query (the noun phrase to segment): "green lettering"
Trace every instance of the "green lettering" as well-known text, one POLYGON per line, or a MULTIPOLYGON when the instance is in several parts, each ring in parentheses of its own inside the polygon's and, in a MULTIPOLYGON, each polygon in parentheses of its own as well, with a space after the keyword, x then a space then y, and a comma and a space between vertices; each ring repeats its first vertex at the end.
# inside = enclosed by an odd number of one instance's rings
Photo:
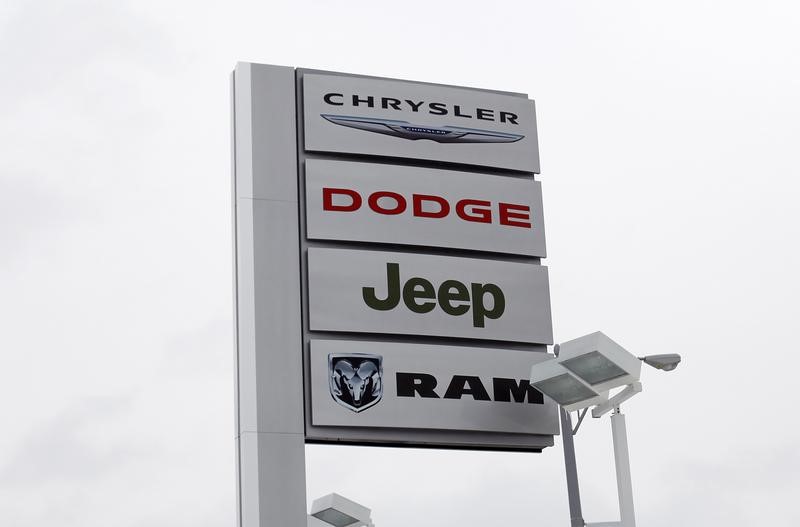
POLYGON ((449 315, 458 316, 462 315, 468 312, 470 308, 469 301, 469 292, 464 284, 456 280, 445 280, 440 286, 438 292, 439 304, 443 311, 449 315), (452 301, 467 302, 466 304, 453 305, 452 301))
POLYGON ((387 263, 387 297, 384 299, 377 299, 375 292, 375 288, 371 287, 362 287, 362 295, 365 302, 370 308, 381 311, 391 310, 398 305, 400 298, 400 289, 399 264, 395 263, 387 263))
POLYGON ((409 310, 416 313, 427 313, 433 310, 436 306, 436 302, 429 302, 417 303, 416 299, 435 299, 435 292, 433 286, 429 281, 419 277, 412 277, 406 283, 403 288, 403 298, 405 303, 409 310), (422 290, 417 290, 418 286, 422 290))
POLYGON ((505 309, 505 299, 502 290, 494 284, 485 284, 471 283, 472 290, 473 310, 473 327, 485 327, 484 318, 495 319, 501 317, 505 309), (487 293, 492 296, 492 306, 491 310, 487 310, 484 302, 484 298, 487 293))

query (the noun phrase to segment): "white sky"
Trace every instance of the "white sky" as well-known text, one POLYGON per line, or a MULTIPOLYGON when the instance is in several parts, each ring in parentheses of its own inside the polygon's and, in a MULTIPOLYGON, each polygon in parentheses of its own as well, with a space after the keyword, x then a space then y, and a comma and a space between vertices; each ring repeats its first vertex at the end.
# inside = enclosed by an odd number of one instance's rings
MULTIPOLYGON (((225 526, 235 524, 230 193, 230 72, 238 59, 530 93, 537 101, 555 336, 562 341, 600 329, 638 355, 679 351, 685 362, 672 374, 644 371, 644 392, 626 405, 637 515, 640 526, 800 524, 796 500, 800 492, 800 429, 792 412, 797 401, 800 234, 798 147, 800 143, 800 8, 791 1, 404 1, 199 2, 6 0, 0 4, 0 499, 0 526, 225 526)), ((329 447, 307 447, 309 498, 335 491, 371 507, 377 526, 500 525, 562 526, 568 523, 562 452, 558 445, 539 455, 329 447)), ((609 421, 589 419, 576 437, 585 516, 591 522, 617 517, 609 421)))

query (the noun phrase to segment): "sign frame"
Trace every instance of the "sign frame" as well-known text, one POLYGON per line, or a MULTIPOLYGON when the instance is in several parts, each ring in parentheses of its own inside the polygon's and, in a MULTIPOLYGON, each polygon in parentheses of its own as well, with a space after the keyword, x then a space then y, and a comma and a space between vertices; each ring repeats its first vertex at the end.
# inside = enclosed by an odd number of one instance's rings
MULTIPOLYGON (((404 446, 461 449, 540 452, 554 443, 554 435, 518 434, 498 432, 470 432, 442 430, 406 430, 402 433, 393 430, 362 427, 331 427, 315 426, 310 420, 310 384, 305 382, 305 392, 306 415, 305 419, 306 441, 310 443, 330 443, 364 445, 404 446)), ((329 339, 374 340, 375 334, 343 333, 328 331, 310 331, 309 326, 308 261, 308 248, 315 247, 348 248, 355 247, 352 243, 332 241, 312 240, 301 234, 299 241, 302 258, 303 339, 304 345, 304 375, 310 379, 310 338, 329 339)), ((305 140, 304 130, 303 79, 306 74, 339 76, 357 78, 375 78, 367 76, 298 68, 296 72, 297 79, 296 92, 298 152, 298 191, 300 196, 306 196, 306 185, 305 160, 343 158, 304 150, 305 140)), ((430 336, 391 335, 392 340, 398 342, 429 344, 441 343, 441 338, 430 336)), ((526 176, 533 182, 533 172, 519 172, 512 174, 501 168, 481 167, 480 172, 491 177, 515 177, 526 176)), ((531 344, 502 342, 502 347, 539 353, 547 352, 547 344, 531 344)), ((481 341, 450 338, 451 343, 482 347, 498 347, 495 341, 481 341)), ((307 216, 305 199, 300 199, 300 233, 307 233, 307 216)), ((402 252, 426 254, 437 253, 434 248, 411 246, 402 246, 402 252)), ((487 253, 480 256, 488 260, 509 261, 509 256, 487 253)), ((356 161, 382 162, 375 157, 352 155, 346 158, 356 161)), ((540 259, 535 257, 516 257, 512 259, 540 263, 540 259)), ((493 91, 502 94, 527 97, 523 94, 493 91)), ((463 165, 451 165, 457 169, 463 165)))

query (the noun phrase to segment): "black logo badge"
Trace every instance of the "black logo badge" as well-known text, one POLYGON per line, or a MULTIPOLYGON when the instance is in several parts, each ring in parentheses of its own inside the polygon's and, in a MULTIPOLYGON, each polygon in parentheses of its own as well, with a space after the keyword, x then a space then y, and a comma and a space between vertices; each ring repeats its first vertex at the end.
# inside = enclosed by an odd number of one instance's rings
POLYGON ((410 140, 428 139, 441 143, 509 143, 518 141, 524 137, 523 135, 451 126, 435 127, 415 125, 406 121, 325 114, 319 114, 325 119, 335 124, 366 131, 383 134, 410 140))
POLYGON ((336 402, 352 411, 357 413, 373 406, 381 400, 383 391, 382 376, 382 356, 373 354, 354 353, 350 354, 328 354, 329 385, 331 395, 336 402))

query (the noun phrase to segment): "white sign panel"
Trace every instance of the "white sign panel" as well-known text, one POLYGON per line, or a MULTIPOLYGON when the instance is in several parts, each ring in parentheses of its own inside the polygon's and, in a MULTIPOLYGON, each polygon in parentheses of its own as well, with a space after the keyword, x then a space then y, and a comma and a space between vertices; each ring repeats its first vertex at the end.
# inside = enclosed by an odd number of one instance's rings
POLYGON ((391 252, 338 249, 308 248, 308 279, 310 330, 319 330, 441 336, 513 341, 541 344, 553 344, 547 267, 536 264, 391 252))
POLYGON ((478 250, 541 257, 546 257, 540 182, 529 179, 426 168, 327 160, 306 160, 306 201, 307 235, 309 239, 365 241, 478 250))
POLYGON ((521 95, 394 80, 387 80, 350 76, 306 73, 302 76, 305 150, 311 151, 374 155, 460 163, 539 173, 538 145, 534 102, 521 95))
POLYGON ((547 357, 545 353, 466 347, 399 343, 311 339, 311 409, 313 426, 338 426, 452 430, 530 434, 559 434, 556 405, 529 385, 527 378, 531 366, 547 357))

